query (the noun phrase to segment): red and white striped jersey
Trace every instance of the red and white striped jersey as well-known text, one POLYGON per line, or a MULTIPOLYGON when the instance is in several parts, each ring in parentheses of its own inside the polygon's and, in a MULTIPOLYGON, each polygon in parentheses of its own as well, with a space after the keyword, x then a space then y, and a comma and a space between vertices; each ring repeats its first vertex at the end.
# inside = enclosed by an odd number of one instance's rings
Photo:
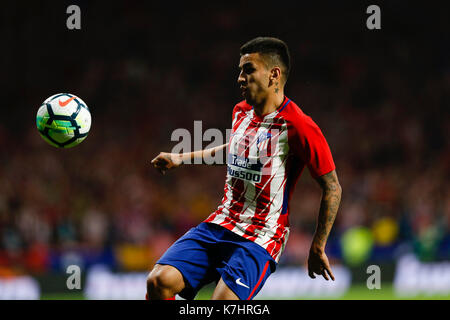
POLYGON ((306 165, 314 178, 335 170, 335 166, 329 147, 319 127, 291 100, 285 97, 281 106, 275 111, 263 117, 257 116, 251 106, 244 100, 235 106, 232 116, 232 128, 227 157, 227 173, 222 204, 204 222, 216 223, 262 246, 277 263, 285 247, 289 234, 289 201, 297 181, 306 165))

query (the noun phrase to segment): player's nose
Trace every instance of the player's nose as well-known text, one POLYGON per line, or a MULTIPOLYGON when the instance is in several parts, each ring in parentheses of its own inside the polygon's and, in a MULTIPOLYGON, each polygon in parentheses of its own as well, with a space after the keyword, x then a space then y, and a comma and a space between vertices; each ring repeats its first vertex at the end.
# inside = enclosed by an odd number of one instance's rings
POLYGON ((240 85, 243 85, 245 83, 245 79, 242 72, 241 71, 237 79, 237 83, 240 85))

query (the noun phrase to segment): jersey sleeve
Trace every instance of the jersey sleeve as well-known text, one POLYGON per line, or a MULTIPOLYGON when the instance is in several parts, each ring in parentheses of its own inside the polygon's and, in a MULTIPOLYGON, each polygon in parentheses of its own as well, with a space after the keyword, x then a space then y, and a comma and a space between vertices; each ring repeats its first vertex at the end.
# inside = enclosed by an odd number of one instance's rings
POLYGON ((236 104, 233 109, 232 114, 232 125, 233 127, 237 119, 236 115, 242 110, 242 108, 240 104, 236 104))
POLYGON ((335 170, 335 164, 328 144, 322 132, 316 123, 308 116, 303 113, 301 113, 293 119, 292 124, 290 141, 292 141, 291 147, 292 147, 294 154, 302 160, 308 168, 313 178, 316 178, 335 170))

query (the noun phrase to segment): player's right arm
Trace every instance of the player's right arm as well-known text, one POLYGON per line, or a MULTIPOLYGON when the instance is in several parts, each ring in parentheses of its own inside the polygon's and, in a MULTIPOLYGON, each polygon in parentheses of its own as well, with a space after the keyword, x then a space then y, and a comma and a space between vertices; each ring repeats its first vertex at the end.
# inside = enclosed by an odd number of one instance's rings
MULTIPOLYGON (((226 165, 226 159, 227 153, 225 149, 227 148, 229 143, 228 143, 212 148, 179 154, 175 153, 170 153, 162 152, 150 162, 160 173, 164 174, 167 170, 179 167, 183 164, 189 164, 198 163, 216 165, 226 165), (218 152, 222 152, 223 157, 221 159, 220 163, 215 163, 213 160, 218 152)), ((232 126, 234 126, 235 121, 237 121, 236 115, 242 108, 241 102, 233 107, 232 118, 232 126)))
POLYGON ((195 151, 181 154, 171 153, 162 152, 151 161, 151 163, 160 173, 164 174, 167 170, 179 167, 183 164, 188 164, 199 163, 200 161, 204 164, 222 165, 226 164, 225 160, 218 164, 213 162, 213 158, 215 157, 217 152, 223 151, 228 145, 228 143, 213 148, 195 151))

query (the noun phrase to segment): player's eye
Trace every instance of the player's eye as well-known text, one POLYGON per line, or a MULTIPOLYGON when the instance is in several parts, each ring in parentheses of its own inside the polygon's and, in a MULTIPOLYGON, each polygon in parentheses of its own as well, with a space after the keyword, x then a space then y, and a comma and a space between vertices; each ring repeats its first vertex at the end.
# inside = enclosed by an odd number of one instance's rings
POLYGON ((244 67, 243 69, 244 73, 249 74, 253 73, 255 70, 255 68, 248 66, 250 67, 244 67))

